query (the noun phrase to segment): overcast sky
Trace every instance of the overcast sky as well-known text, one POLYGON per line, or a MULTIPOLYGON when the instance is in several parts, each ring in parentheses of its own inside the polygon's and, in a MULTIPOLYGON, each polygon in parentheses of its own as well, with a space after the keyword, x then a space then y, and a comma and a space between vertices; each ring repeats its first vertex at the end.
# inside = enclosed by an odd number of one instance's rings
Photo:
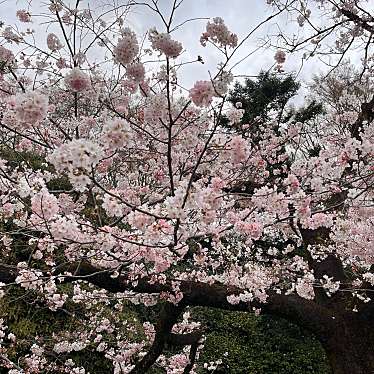
MULTIPOLYGON (((266 4, 266 0, 185 0, 176 13, 174 23, 178 24, 188 19, 199 17, 222 17, 230 30, 238 35, 239 41, 243 39, 248 33, 262 21, 272 14, 272 9, 266 4)), ((190 88, 197 79, 209 79, 209 70, 214 74, 215 66, 222 60, 212 47, 203 48, 199 43, 200 36, 205 29, 206 20, 197 20, 188 23, 181 29, 175 32, 173 37, 181 41, 185 50, 181 59, 187 61, 196 59, 198 55, 202 56, 205 64, 203 65, 197 63, 185 66, 183 74, 183 85, 190 88)), ((270 21, 261 27, 243 46, 232 61, 238 61, 243 57, 253 51, 261 44, 261 40, 272 34, 279 32, 278 25, 282 32, 297 32, 298 28, 296 23, 288 24, 284 18, 270 21)), ((268 70, 274 63, 273 57, 276 49, 267 47, 261 49, 249 57, 234 70, 235 75, 256 75, 262 69, 268 70)), ((140 34, 144 34, 149 28, 155 26, 162 30, 160 21, 155 14, 144 6, 136 6, 127 21, 130 27, 140 34)), ((17 9, 27 8, 27 3, 31 0, 0 0, 0 17, 7 24, 13 24, 16 20, 15 14, 17 9)), ((314 60, 305 64, 298 77, 304 81, 310 80, 313 73, 317 73, 324 67, 314 60)), ((81 8, 89 7, 98 10, 104 9, 103 4, 111 2, 121 3, 122 0, 81 0, 81 8)), ((300 56, 288 57, 284 67, 286 72, 298 71, 300 67, 300 56)), ((160 7, 167 16, 173 0, 159 0, 160 7)), ((37 0, 32 0, 32 9, 40 8, 47 1, 37 0)))
MULTIPOLYGON (((189 19, 204 17, 210 18, 217 17, 222 17, 230 30, 238 35, 239 42, 260 23, 274 12, 266 3, 266 0, 185 0, 176 14, 175 25, 189 19)), ((238 51, 233 59, 234 63, 240 60, 251 52, 255 53, 240 63, 233 72, 238 75, 256 75, 261 69, 268 70, 274 63, 274 55, 277 48, 262 48, 256 51, 266 37, 279 32, 278 26, 285 32, 291 33, 298 30, 297 23, 288 24, 284 17, 275 19, 263 25, 246 42, 238 51)), ((192 82, 197 79, 209 79, 208 70, 214 71, 217 64, 221 59, 219 54, 211 47, 201 47, 199 40, 201 35, 205 30, 207 20, 198 20, 190 22, 180 31, 175 33, 175 38, 181 41, 186 50, 183 57, 187 60, 193 60, 200 54, 205 62, 204 66, 197 64, 191 65, 186 68, 187 81, 192 82)), ((143 7, 138 7, 131 16, 129 21, 132 27, 140 32, 144 32, 151 26, 156 26, 160 25, 154 14, 143 7)), ((314 64, 305 64, 298 78, 306 80, 310 79, 311 75, 324 67, 314 61, 314 64)), ((300 55, 293 57, 289 57, 284 67, 286 72, 300 71, 300 55)), ((167 14, 173 0, 160 0, 160 4, 167 14)))

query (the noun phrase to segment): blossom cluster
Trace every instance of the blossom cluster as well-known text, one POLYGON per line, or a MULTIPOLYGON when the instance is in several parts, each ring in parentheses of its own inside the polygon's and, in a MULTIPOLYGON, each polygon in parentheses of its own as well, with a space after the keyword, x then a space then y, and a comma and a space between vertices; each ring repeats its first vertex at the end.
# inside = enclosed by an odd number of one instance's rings
POLYGON ((67 87, 73 91, 76 92, 81 92, 86 90, 90 88, 91 84, 90 77, 86 74, 80 69, 80 68, 76 67, 69 71, 64 80, 67 87))
POLYGON ((19 10, 16 13, 17 18, 22 22, 26 23, 31 21, 31 15, 27 10, 23 9, 19 10))
POLYGON ((47 37, 47 47, 52 51, 56 51, 62 48, 63 46, 60 40, 57 35, 53 33, 49 33, 47 37))
POLYGON ((201 45, 206 46, 207 41, 211 41, 221 47, 229 47, 233 48, 237 46, 238 38, 236 34, 230 32, 225 24, 223 19, 219 17, 213 18, 213 22, 208 22, 206 28, 206 32, 203 33, 200 39, 201 45))
POLYGON ((279 64, 283 64, 286 60, 286 53, 283 51, 282 50, 278 50, 274 56, 275 61, 279 64))
POLYGON ((135 62, 126 66, 126 73, 129 78, 137 83, 144 81, 145 75, 145 70, 144 65, 140 62, 135 62))
POLYGON ((34 91, 29 93, 20 94, 15 97, 14 105, 14 109, 15 115, 17 120, 25 125, 30 124, 32 125, 43 120, 46 116, 48 111, 48 97, 40 93, 34 91))
POLYGON ((91 170, 91 169, 97 165, 104 154, 102 148, 97 144, 85 139, 78 139, 62 145, 55 150, 49 157, 49 160, 58 172, 67 172, 71 183, 79 190, 84 189, 89 182, 90 181, 87 175, 91 170))
POLYGON ((190 95, 191 99, 196 106, 198 106, 202 107, 210 105, 213 99, 213 96, 215 96, 215 91, 212 82, 208 81, 199 81, 195 82, 194 86, 190 91, 190 95))
POLYGON ((132 62, 135 58, 139 52, 139 47, 135 33, 130 30, 129 28, 125 28, 122 33, 122 37, 118 41, 118 42, 113 51, 114 57, 117 62, 121 64, 126 65, 132 62))
POLYGON ((15 62, 15 57, 12 51, 2 46, 0 46, 0 64, 4 66, 5 65, 12 66, 10 67, 14 66, 15 62))
POLYGON ((31 205, 33 213, 37 215, 39 218, 48 220, 56 215, 59 211, 58 199, 53 195, 49 193, 47 189, 43 189, 33 196, 31 200, 31 205))
POLYGON ((131 135, 131 129, 129 123, 124 120, 120 119, 114 119, 110 120, 104 125, 102 135, 102 141, 105 147, 111 149, 117 149, 127 145, 130 139, 131 135))
POLYGON ((170 34, 166 33, 160 33, 155 29, 151 29, 149 35, 149 39, 151 43, 153 49, 159 51, 164 54, 168 57, 175 58, 180 54, 183 48, 181 43, 175 40, 171 39, 170 34))

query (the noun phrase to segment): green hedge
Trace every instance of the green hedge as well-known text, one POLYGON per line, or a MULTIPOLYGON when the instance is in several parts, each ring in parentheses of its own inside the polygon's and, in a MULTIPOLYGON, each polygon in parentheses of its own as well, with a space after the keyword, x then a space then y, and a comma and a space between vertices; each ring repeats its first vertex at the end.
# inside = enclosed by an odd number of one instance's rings
MULTIPOLYGON (((200 358, 200 363, 212 361, 222 358, 223 363, 214 373, 247 374, 331 374, 325 353, 318 341, 310 334, 284 320, 266 316, 257 317, 253 314, 237 312, 230 312, 218 310, 200 308, 193 311, 203 321, 207 328, 207 338, 205 346, 200 358)), ((199 373, 207 373, 208 371, 201 368, 199 373)))

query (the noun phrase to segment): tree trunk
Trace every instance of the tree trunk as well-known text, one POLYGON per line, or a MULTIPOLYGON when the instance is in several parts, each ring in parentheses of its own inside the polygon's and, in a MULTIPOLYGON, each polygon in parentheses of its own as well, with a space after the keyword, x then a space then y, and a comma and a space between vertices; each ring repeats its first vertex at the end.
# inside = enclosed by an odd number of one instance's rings
POLYGON ((373 344, 370 348, 368 345, 369 343, 362 339, 362 344, 360 347, 356 347, 349 349, 345 346, 343 350, 342 347, 331 348, 328 350, 326 350, 329 360, 333 374, 374 374, 374 359, 373 344))
POLYGON ((366 323, 350 319, 350 321, 345 320, 341 323, 336 324, 336 328, 334 332, 333 336, 322 342, 330 362, 333 374, 374 374, 374 330, 373 326, 366 323))

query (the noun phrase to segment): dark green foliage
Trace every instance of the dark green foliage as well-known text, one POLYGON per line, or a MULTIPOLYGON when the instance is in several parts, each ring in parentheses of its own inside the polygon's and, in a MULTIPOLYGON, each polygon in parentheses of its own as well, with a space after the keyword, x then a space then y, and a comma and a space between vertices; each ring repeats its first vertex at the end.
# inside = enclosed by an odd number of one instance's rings
MULTIPOLYGON (((223 363, 215 373, 246 374, 331 374, 324 351, 316 339, 308 333, 282 319, 265 316, 257 317, 250 313, 232 312, 200 308, 194 311, 204 322, 207 327, 207 338, 205 347, 200 358, 200 363, 222 359, 223 363), (223 355, 228 351, 227 357, 223 355)), ((208 372, 200 368, 200 373, 208 372)))
POLYGON ((48 309, 43 302, 39 300, 36 292, 29 290, 25 290, 16 286, 9 289, 6 297, 2 298, 0 302, 0 318, 4 318, 8 327, 10 332, 14 333, 17 337, 18 342, 17 351, 13 352, 14 357, 21 356, 22 354, 29 353, 29 348, 34 342, 35 335, 44 336, 48 336, 63 329, 75 328, 75 322, 70 315, 61 310, 53 312, 48 309))
POLYGON ((37 154, 23 151, 22 152, 16 151, 8 147, 2 146, 0 149, 0 158, 6 160, 8 165, 12 168, 19 167, 23 164, 27 165, 27 167, 33 170, 47 170, 45 163, 45 158, 37 154))
POLYGON ((313 119, 318 115, 323 113, 323 105, 315 100, 312 100, 306 107, 302 108, 295 112, 294 117, 294 122, 299 122, 304 123, 313 119))
POLYGON ((289 109, 283 118, 283 123, 288 121, 305 123, 309 122, 314 119, 319 115, 324 113, 324 108, 322 103, 315 101, 317 100, 313 100, 304 107, 298 108, 297 110, 293 109, 289 109))
MULTIPOLYGON (((8 332, 14 333, 17 337, 17 349, 9 350, 9 357, 15 361, 20 357, 30 353, 30 347, 37 342, 34 337, 39 336, 40 338, 39 342, 45 343, 49 349, 46 353, 53 361, 55 358, 62 359, 72 359, 78 366, 81 365, 85 367, 87 372, 99 374, 110 373, 113 371, 112 362, 105 357, 104 354, 88 348, 78 352, 72 352, 69 354, 57 355, 53 352, 52 347, 48 342, 54 334, 64 335, 64 331, 72 332, 79 331, 80 327, 88 322, 84 315, 84 306, 79 305, 68 301, 61 310, 51 311, 39 297, 35 291, 25 290, 16 285, 8 290, 7 296, 0 300, 0 319, 3 318, 8 328, 8 332)), ((130 303, 119 317, 119 323, 123 325, 122 336, 129 336, 133 341, 142 340, 144 337, 141 332, 142 327, 138 321, 137 314, 134 306, 130 303), (131 320, 133 324, 137 324, 137 332, 129 332, 126 328, 126 320, 131 320)), ((59 286, 59 290, 63 292, 69 292, 72 286, 69 284, 59 286)), ((111 316, 113 305, 109 305, 106 310, 103 310, 103 316, 111 316)), ((3 373, 1 366, 0 368, 0 374, 3 373)))
POLYGON ((284 78, 280 78, 276 74, 262 71, 259 74, 256 80, 246 79, 244 85, 237 82, 230 94, 229 100, 234 104, 237 102, 242 102, 242 107, 245 111, 243 119, 243 123, 248 123, 253 122, 254 118, 259 117, 263 120, 267 120, 271 111, 282 111, 289 100, 296 95, 300 85, 291 74, 284 78))
MULTIPOLYGON (((250 123, 251 127, 252 136, 257 137, 254 133, 258 132, 260 134, 262 130, 261 126, 268 120, 276 118, 278 123, 284 123, 289 121, 306 123, 314 119, 320 114, 324 112, 323 106, 320 102, 313 100, 304 107, 293 109, 288 106, 290 100, 296 96, 300 87, 300 83, 296 81, 293 75, 288 75, 284 77, 268 72, 260 72, 256 80, 246 79, 244 84, 237 82, 230 93, 229 100, 234 105, 238 102, 242 102, 242 107, 245 111, 242 121, 243 124, 250 123)), ((227 118, 222 118, 222 125, 227 126, 228 122, 227 118)))

